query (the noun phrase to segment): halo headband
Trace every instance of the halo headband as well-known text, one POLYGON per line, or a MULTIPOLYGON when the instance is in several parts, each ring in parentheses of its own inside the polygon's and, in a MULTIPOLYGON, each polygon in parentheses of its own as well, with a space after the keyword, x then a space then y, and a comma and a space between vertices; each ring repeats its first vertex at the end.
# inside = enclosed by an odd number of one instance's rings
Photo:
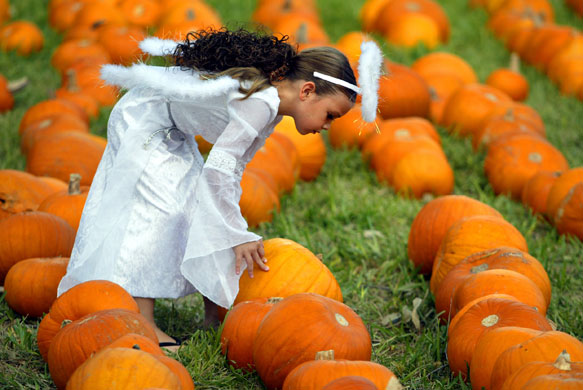
POLYGON ((354 91, 355 92, 359 94, 361 93, 361 88, 353 84, 347 82, 341 79, 318 72, 314 71, 316 72, 313 72, 313 76, 327 81, 344 87, 354 91))

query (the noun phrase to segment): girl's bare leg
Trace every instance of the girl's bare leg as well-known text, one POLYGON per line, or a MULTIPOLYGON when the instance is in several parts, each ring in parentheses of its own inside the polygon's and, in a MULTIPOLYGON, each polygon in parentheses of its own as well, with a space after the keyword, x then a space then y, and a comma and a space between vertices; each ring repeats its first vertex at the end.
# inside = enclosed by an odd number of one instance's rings
POLYGON ((204 305, 205 309, 205 318, 203 324, 204 328, 214 327, 212 328, 217 328, 220 323, 218 313, 218 306, 213 302, 203 296, 204 305))
MULTIPOLYGON (((154 317, 154 306, 155 300, 152 298, 142 298, 134 297, 134 298, 138 305, 139 309, 141 313, 154 328, 157 336, 160 342, 175 342, 175 340, 160 329, 158 327, 155 322, 154 317)), ((178 350, 179 346, 169 346, 164 348, 169 350, 174 351, 178 350)))

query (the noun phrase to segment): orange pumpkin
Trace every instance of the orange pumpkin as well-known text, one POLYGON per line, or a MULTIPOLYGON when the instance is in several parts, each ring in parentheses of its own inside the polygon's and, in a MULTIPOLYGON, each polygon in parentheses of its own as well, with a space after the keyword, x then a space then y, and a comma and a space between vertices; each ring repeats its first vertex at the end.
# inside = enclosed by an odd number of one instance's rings
POLYGON ((342 295, 340 287, 334 276, 322 261, 308 249, 291 240, 282 238, 273 238, 264 241, 265 257, 270 270, 266 272, 255 273, 252 280, 246 272, 242 274, 239 283, 239 292, 233 304, 257 298, 284 297, 299 293, 308 292, 316 293, 342 302, 342 295))
POLYGON ((44 37, 42 32, 38 26, 32 22, 21 20, 7 23, 0 27, 0 49, 4 51, 15 51, 22 56, 29 56, 31 53, 40 51, 44 45, 44 37))
POLYGON ((561 152, 546 140, 537 135, 529 133, 509 133, 499 137, 489 145, 484 162, 484 171, 493 189, 496 194, 506 194, 517 200, 521 200, 521 195, 526 182, 539 171, 561 171, 569 169, 568 162, 561 152))
POLYGON ((259 168, 268 171, 274 179, 278 185, 277 195, 287 192, 291 192, 295 185, 296 179, 294 176, 294 170, 293 163, 286 153, 285 149, 282 145, 272 138, 268 137, 265 143, 256 153, 246 167, 255 168, 259 168))
POLYGON ((141 314, 123 309, 109 309, 88 314, 72 322, 66 321, 51 342, 48 354, 48 364, 51 377, 58 388, 64 388, 73 372, 88 358, 93 354, 109 344, 116 339, 128 333, 135 333, 144 335, 156 342, 158 341, 154 328, 141 314))
POLYGON ((490 388, 494 390, 499 390, 507 379, 524 364, 535 361, 543 361, 552 362, 565 349, 574 361, 583 361, 583 343, 574 337, 564 332, 558 331, 546 331, 506 350, 496 359, 492 372, 490 388))
POLYGON ((255 227, 264 222, 271 222, 274 212, 279 212, 280 205, 278 196, 272 190, 263 180, 260 176, 253 172, 246 169, 242 175, 241 184, 242 192, 239 204, 242 214, 250 227, 255 227))
POLYGON ((378 390, 378 387, 371 381, 361 376, 353 375, 344 376, 331 381, 322 388, 322 390, 378 390))
POLYGON ((176 360, 170 357, 163 354, 159 355, 157 354, 153 356, 167 367, 177 376, 181 385, 180 388, 182 390, 194 390, 195 386, 192 377, 190 373, 183 364, 176 360))
POLYGON ((65 220, 77 231, 89 189, 89 187, 81 188, 80 184, 81 178, 79 174, 71 174, 69 183, 68 190, 55 193, 45 199, 39 206, 38 210, 47 212, 59 216, 65 220))
POLYGON ((457 74, 443 71, 445 72, 433 72, 422 76, 428 85, 431 99, 430 104, 430 118, 434 123, 441 124, 443 123, 443 112, 450 96, 462 86, 463 82, 457 74))
POLYGON ((64 257, 57 257, 53 258, 32 258, 21 261, 11 267, 6 276, 4 286, 6 293, 5 299, 8 305, 19 314, 31 317, 41 317, 44 313, 48 313, 51 305, 57 296, 57 288, 61 278, 65 275, 68 262, 68 258, 64 257))
POLYGON ((21 134, 21 150, 25 157, 36 141, 44 135, 49 135, 67 131, 71 131, 85 133, 89 133, 89 128, 88 124, 77 116, 66 114, 56 114, 31 123, 23 127, 21 134))
POLYGON ((263 25, 271 29, 275 27, 279 20, 287 18, 289 16, 300 16, 307 20, 318 23, 320 22, 319 14, 313 3, 303 0, 287 0, 283 1, 273 1, 265 2, 256 6, 250 18, 255 22, 263 25))
POLYGON ((521 198, 522 203, 530 209, 533 214, 546 215, 547 207, 547 199, 553 184, 562 173, 555 171, 539 171, 533 175, 525 184, 522 191, 521 198))
POLYGON ((466 257, 477 252, 502 246, 514 247, 528 253, 528 248, 524 236, 511 224, 502 218, 495 216, 479 216, 465 217, 455 222, 446 233, 440 245, 434 261, 430 283, 430 289, 435 294, 449 271, 466 257))
POLYGON ((290 296, 275 304, 265 317, 258 328, 253 348, 253 358, 257 372, 268 389, 281 388, 286 377, 294 368, 307 361, 313 360, 318 351, 333 349, 338 359, 359 360, 370 360, 371 354, 371 343, 370 336, 361 318, 349 307, 333 299, 315 293, 301 293, 290 296), (297 313, 301 313, 301 320, 297 317, 297 313))
POLYGON ((344 33, 336 42, 335 47, 344 53, 349 60, 353 67, 358 63, 358 59, 360 58, 361 50, 360 48, 362 43, 366 41, 371 41, 374 39, 370 35, 363 31, 357 30, 344 33))
POLYGON ((572 187, 562 201, 558 208, 554 218, 554 223, 557 229, 560 234, 573 236, 583 240, 583 182, 580 182, 572 187))
POLYGON ((5 77, 0 74, 0 113, 8 111, 12 109, 14 105, 14 97, 11 90, 10 91, 9 85, 5 77))
POLYGON ((527 98, 529 91, 529 85, 528 81, 520 71, 519 66, 519 58, 516 53, 512 53, 510 68, 500 68, 496 69, 489 74, 485 82, 485 84, 492 86, 503 91, 515 101, 523 101, 527 98))
POLYGON ((67 182, 71 173, 77 173, 81 175, 81 185, 90 185, 92 181, 105 148, 105 143, 99 142, 88 134, 73 132, 62 132, 62 133, 41 137, 33 146, 30 150, 27 156, 26 167, 26 171, 36 175, 45 175, 55 177, 67 182))
POLYGON ((37 343, 42 357, 46 362, 48 355, 49 347, 53 338, 60 329, 64 320, 76 320, 88 314, 107 309, 122 309, 139 312, 137 304, 133 298, 127 291, 117 284, 109 281, 101 280, 94 280, 81 283, 69 289, 55 300, 48 314, 44 316, 39 326, 37 334, 37 343))
POLYGON ((8 20, 10 19, 11 15, 9 0, 0 0, 0 24, 2 24, 8 20))
POLYGON ((118 4, 119 9, 124 15, 129 25, 144 28, 154 27, 158 24, 161 14, 162 7, 158 0, 121 0, 118 4))
POLYGON ((274 132, 268 137, 279 143, 280 147, 281 145, 285 151, 285 153, 289 158, 291 162, 293 173, 296 180, 300 177, 300 170, 301 168, 299 156, 299 152, 296 146, 290 137, 286 135, 282 132, 274 132))
POLYGON ((164 352, 160 346, 155 341, 148 337, 142 334, 134 333, 127 333, 122 336, 116 339, 105 347, 103 348, 131 348, 140 350, 155 355, 164 355, 164 352))
MULTIPOLYGON (((330 388, 334 389, 337 387, 329 387, 332 381, 339 382, 340 378, 347 378, 352 377, 363 378, 372 383, 374 389, 398 390, 402 388, 397 377, 386 367, 380 364, 368 361, 351 360, 341 359, 335 360, 335 350, 317 352, 314 360, 308 361, 299 365, 291 371, 285 379, 282 390, 305 389, 319 389, 330 388)), ((350 386, 345 389, 357 389, 360 387, 354 387, 350 386)), ((363 387, 366 389, 371 387, 363 387)))
POLYGON ((362 114, 360 104, 356 104, 354 107, 341 117, 333 121, 328 132, 328 136, 331 146, 337 149, 346 148, 351 149, 360 147, 370 135, 374 134, 381 119, 378 116, 374 123, 365 122, 362 118, 362 114))
POLYGON ((394 23, 389 25, 384 35, 385 39, 392 44, 411 48, 421 44, 430 49, 435 48, 440 42, 440 33, 438 23, 431 17, 421 13, 406 13, 397 18, 394 23))
POLYGON ((551 187, 548 195, 546 207, 548 216, 551 221, 554 221, 561 204, 571 189, 577 184, 583 182, 583 167, 577 167, 570 169, 566 169, 555 181, 551 187))
POLYGON ((424 274, 428 274, 432 271, 433 263, 439 247, 448 229, 457 221, 465 217, 477 215, 489 215, 496 216, 501 218, 502 216, 499 212, 490 206, 480 201, 464 195, 446 195, 432 200, 423 206, 421 210, 417 213, 411 225, 408 238, 407 251, 410 260, 419 271, 424 274))
POLYGON ((279 302, 283 298, 259 298, 251 300, 240 302, 233 307, 228 313, 224 321, 224 325, 221 334, 221 351, 227 357, 229 364, 236 368, 251 372, 255 370, 253 359, 253 344, 257 330, 262 320, 275 303, 279 302))
POLYGON ((319 22, 308 19, 302 14, 298 15, 291 13, 277 20, 272 29, 274 33, 288 35, 290 43, 295 44, 308 44, 327 45, 330 43, 330 39, 325 29, 319 22))
POLYGON ((21 135, 26 127, 33 123, 50 117, 55 115, 68 114, 77 117, 89 125, 89 118, 86 112, 79 106, 67 100, 55 98, 57 99, 52 99, 44 100, 34 105, 27 109, 22 118, 19 125, 19 134, 21 135))
POLYGON ((435 73, 442 74, 454 74, 465 84, 476 83, 478 82, 478 78, 472 66, 463 58, 453 53, 441 51, 437 51, 426 54, 415 60, 411 66, 411 69, 418 73, 423 78, 435 73))
POLYGON ((566 374, 562 373, 560 374, 543 375, 530 380, 524 384, 523 389, 528 390, 545 390, 550 388, 558 390, 577 390, 583 388, 583 376, 579 373, 570 373, 566 374))
POLYGON ((44 199, 55 191, 49 184, 29 173, 22 171, 10 169, 2 169, 0 172, 0 220, 20 212, 37 210, 38 206, 44 199))
POLYGON ((74 243, 75 233, 71 227, 61 218, 48 213, 36 211, 17 213, 0 221, 0 229, 3 233, 3 238, 0 242, 0 282, 4 282, 4 278, 11 267, 22 260, 39 257, 70 256, 74 243))
POLYGON ((290 138, 298 150, 300 165, 300 178, 305 181, 310 181, 316 179, 320 172, 326 160, 326 146, 321 134, 312 134, 302 135, 297 131, 293 117, 285 116, 281 122, 275 126, 275 131, 283 133, 290 138))
POLYGON ((97 40, 105 49, 108 53, 113 63, 125 65, 128 65, 139 60, 143 54, 139 46, 139 42, 145 38, 146 34, 145 30, 141 27, 129 26, 106 25, 99 28, 97 40))
POLYGON ((99 114, 99 105, 97 99, 88 93, 83 91, 73 82, 70 82, 65 85, 55 90, 55 97, 66 100, 71 102, 77 105, 82 108, 91 119, 97 118, 99 114))
POLYGON ((114 86, 106 84, 100 77, 100 65, 104 63, 102 58, 94 62, 96 60, 82 60, 74 62, 71 67, 65 70, 63 74, 63 80, 61 88, 78 90, 90 95, 95 98, 99 106, 103 106, 108 107, 113 105, 119 97, 119 89, 114 86))
POLYGON ((491 389, 490 384, 490 379, 495 362, 499 355, 511 347, 542 333, 541 331, 529 328, 510 326, 505 327, 499 327, 484 333, 478 338, 474 349, 470 366, 470 379, 473 390, 491 389))
POLYGON ((72 39, 62 43, 56 48, 51 57, 51 65, 61 72, 65 72, 69 68, 76 62, 82 59, 86 61, 98 61, 102 63, 109 63, 112 59, 107 49, 100 43, 95 41, 84 39, 80 39, 72 40, 72 39))
POLYGON ((532 307, 524 303, 500 298, 491 298, 482 300, 474 305, 457 319, 455 327, 449 327, 448 334, 447 354, 449 366, 454 375, 461 375, 465 380, 469 374, 467 368, 471 365, 472 357, 478 341, 482 335, 494 329, 510 326, 524 327, 542 331, 548 331, 552 330, 551 326, 544 316, 532 307))
POLYGON ((110 24, 117 25, 126 25, 127 21, 124 15, 117 5, 117 2, 108 0, 106 1, 98 1, 86 2, 76 15, 73 24, 75 26, 101 26, 110 24))
POLYGON ((572 362, 569 355, 566 351, 562 351, 554 362, 540 362, 536 361, 525 364, 513 373, 510 377, 505 380, 501 390, 522 389, 524 385, 532 379, 543 375, 566 374, 583 374, 583 362, 572 362))
POLYGON ((532 280, 541 291, 547 304, 550 304, 551 292, 551 284, 547 273, 541 263, 536 259, 527 253, 514 248, 506 247, 501 247, 472 254, 464 259, 459 263, 447 274, 435 296, 435 303, 436 311, 439 315, 441 320, 445 321, 449 318, 456 290, 466 279, 478 273, 491 269, 504 269, 516 271, 532 280))
POLYGON ((114 390, 119 390, 133 388, 161 388, 171 390, 183 390, 179 379, 169 368, 154 355, 135 349, 119 347, 121 348, 104 348, 81 364, 70 377, 66 390, 89 390, 103 388, 114 390))

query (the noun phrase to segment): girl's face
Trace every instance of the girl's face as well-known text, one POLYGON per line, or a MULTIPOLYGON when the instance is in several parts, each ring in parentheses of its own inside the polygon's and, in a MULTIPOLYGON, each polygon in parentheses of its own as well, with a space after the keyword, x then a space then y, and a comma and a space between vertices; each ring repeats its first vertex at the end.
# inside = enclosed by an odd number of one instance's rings
POLYGON ((329 130, 331 124, 333 120, 344 115, 352 108, 353 104, 346 95, 339 93, 334 94, 318 95, 314 89, 308 88, 300 93, 300 100, 297 104, 294 110, 293 116, 297 130, 300 134, 304 135, 312 133, 318 133, 324 130, 329 130))

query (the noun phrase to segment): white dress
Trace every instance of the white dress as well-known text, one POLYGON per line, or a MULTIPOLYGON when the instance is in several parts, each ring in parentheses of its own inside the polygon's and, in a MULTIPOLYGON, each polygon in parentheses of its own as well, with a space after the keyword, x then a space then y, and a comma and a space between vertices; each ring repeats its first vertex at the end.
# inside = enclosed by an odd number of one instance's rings
POLYGON ((138 64, 128 68, 109 66, 101 74, 107 81, 129 89, 112 110, 108 124, 108 143, 90 188, 67 271, 59 286, 59 295, 80 282, 99 279, 110 280, 124 287, 133 297, 176 298, 198 291, 220 306, 229 307, 237 296, 239 275, 235 274, 234 246, 262 238, 248 230, 238 205, 241 194, 240 180, 245 166, 265 141, 281 118, 277 113, 279 102, 277 90, 271 87, 242 100, 238 81, 228 77, 204 81, 191 71, 138 64), (205 163, 197 148, 195 138, 199 134, 214 145, 205 163))

